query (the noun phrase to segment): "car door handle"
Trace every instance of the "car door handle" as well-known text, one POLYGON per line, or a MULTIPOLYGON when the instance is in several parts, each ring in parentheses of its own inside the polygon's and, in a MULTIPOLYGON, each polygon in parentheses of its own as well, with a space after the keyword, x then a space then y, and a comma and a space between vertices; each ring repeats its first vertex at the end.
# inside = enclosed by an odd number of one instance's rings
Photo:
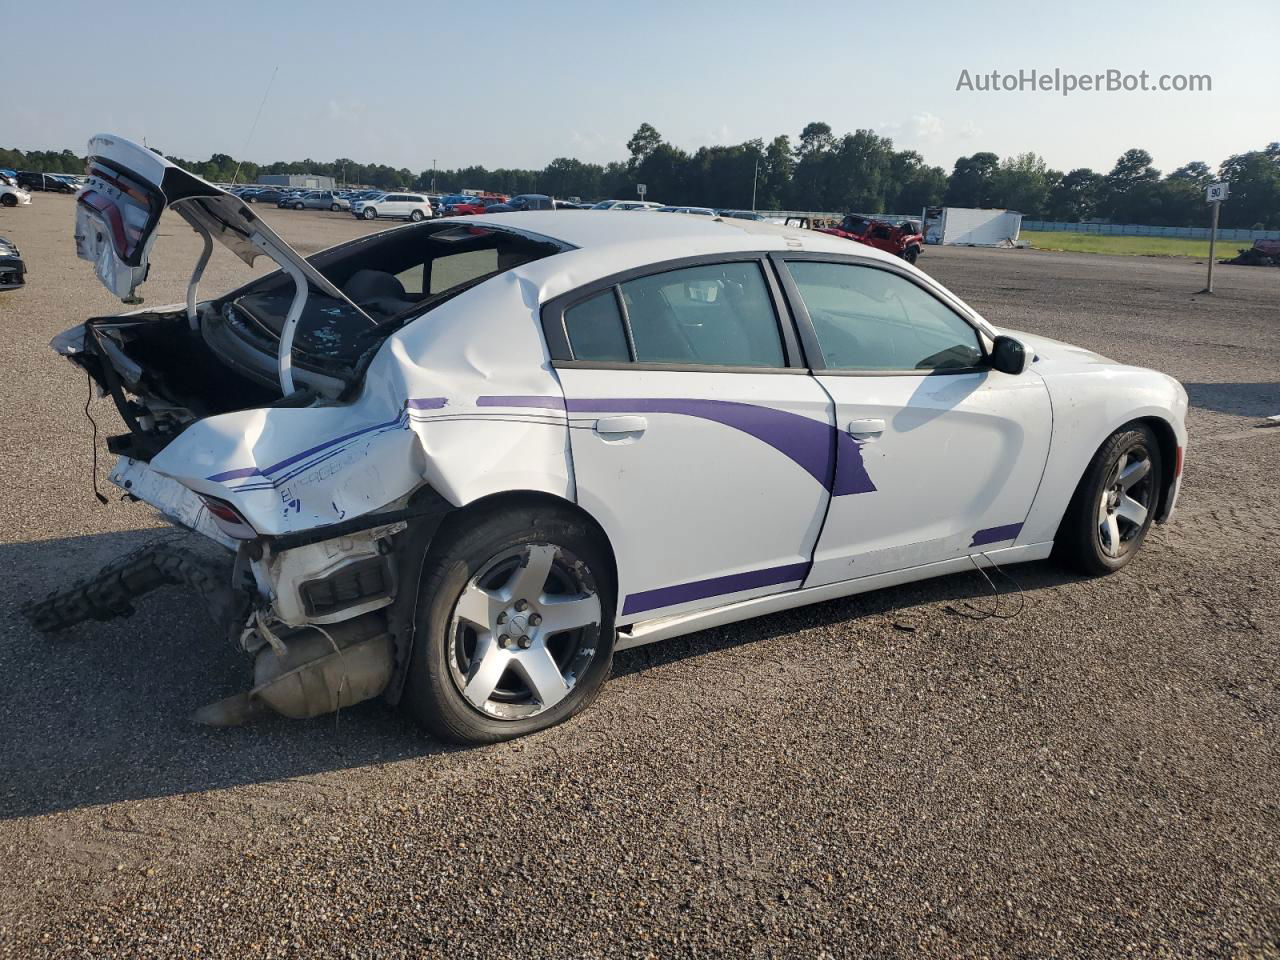
POLYGON ((640 416, 628 415, 603 418, 597 420, 594 428, 596 433, 603 436, 609 436, 622 434, 641 433, 647 428, 647 420, 640 416))
POLYGON ((849 422, 848 432, 853 438, 864 440, 873 438, 883 434, 886 422, 882 419, 863 419, 849 422))

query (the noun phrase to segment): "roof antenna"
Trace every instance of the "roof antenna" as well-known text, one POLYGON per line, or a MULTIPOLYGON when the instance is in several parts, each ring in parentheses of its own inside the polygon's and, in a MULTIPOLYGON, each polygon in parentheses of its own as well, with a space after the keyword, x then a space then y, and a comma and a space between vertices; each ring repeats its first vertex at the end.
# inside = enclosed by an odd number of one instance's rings
POLYGON ((278 64, 274 69, 265 91, 256 115, 242 150, 242 158, 237 161, 237 165, 233 177, 232 186, 236 185, 240 168, 243 162, 243 156, 247 152, 249 144, 255 131, 270 90, 278 70, 278 64))

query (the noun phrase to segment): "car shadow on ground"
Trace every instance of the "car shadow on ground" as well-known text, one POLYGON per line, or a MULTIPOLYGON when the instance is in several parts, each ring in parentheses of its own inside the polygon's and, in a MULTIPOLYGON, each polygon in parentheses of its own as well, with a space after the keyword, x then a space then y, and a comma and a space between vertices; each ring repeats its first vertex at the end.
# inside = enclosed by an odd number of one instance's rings
POLYGON ((1243 416, 1262 417, 1280 414, 1280 382, 1262 382, 1258 383, 1184 383, 1191 405, 1204 409, 1243 416))
MULTIPOLYGON (((0 630, 0 819, 18 818, 95 805, 277 781, 331 771, 447 755, 463 749, 438 743, 378 699, 308 722, 271 718, 238 728, 216 729, 195 724, 189 717, 196 707, 246 688, 250 674, 248 660, 216 631, 193 592, 171 586, 139 600, 134 617, 103 623, 86 623, 48 638, 33 630, 20 611, 21 604, 87 575, 112 558, 172 533, 146 530, 0 546, 0 567, 10 584, 0 630)), ((889 628, 910 629, 911 607, 923 603, 970 601, 979 610, 990 601, 991 587, 975 572, 874 592, 715 629, 617 654, 613 675, 625 676, 809 628, 883 614, 891 616, 889 628)), ((1025 591, 1054 586, 1072 579, 1046 563, 1018 567, 1014 575, 1025 591)))

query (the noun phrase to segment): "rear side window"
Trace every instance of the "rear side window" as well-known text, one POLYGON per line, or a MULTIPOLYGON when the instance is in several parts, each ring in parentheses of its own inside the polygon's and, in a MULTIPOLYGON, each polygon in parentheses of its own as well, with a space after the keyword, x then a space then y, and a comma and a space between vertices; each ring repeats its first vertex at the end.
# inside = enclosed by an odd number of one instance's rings
POLYGON ((777 319, 767 285, 756 261, 700 265, 645 277, 623 283, 621 288, 638 362, 730 366, 784 367, 785 361, 777 319))
POLYGON ((568 308, 564 314, 564 323, 575 360, 609 362, 625 362, 630 359, 621 316, 618 311, 614 288, 610 287, 587 300, 568 308))

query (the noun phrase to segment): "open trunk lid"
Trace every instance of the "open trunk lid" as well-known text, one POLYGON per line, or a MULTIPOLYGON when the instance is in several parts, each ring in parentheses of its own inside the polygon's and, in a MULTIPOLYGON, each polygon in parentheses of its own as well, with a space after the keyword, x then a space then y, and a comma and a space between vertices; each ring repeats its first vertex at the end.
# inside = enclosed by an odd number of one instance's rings
POLYGON ((293 331, 312 287, 343 303, 373 325, 373 320, 291 247, 239 198, 188 172, 148 148, 121 137, 99 133, 88 142, 87 183, 77 197, 76 247, 79 258, 92 262, 100 282, 125 303, 140 303, 136 290, 145 280, 162 213, 169 207, 204 237, 205 248, 193 271, 187 290, 187 313, 193 328, 196 324, 196 291, 215 239, 249 265, 265 253, 293 278, 297 292, 280 336, 279 361, 281 388, 285 395, 292 393, 291 359, 293 331))

